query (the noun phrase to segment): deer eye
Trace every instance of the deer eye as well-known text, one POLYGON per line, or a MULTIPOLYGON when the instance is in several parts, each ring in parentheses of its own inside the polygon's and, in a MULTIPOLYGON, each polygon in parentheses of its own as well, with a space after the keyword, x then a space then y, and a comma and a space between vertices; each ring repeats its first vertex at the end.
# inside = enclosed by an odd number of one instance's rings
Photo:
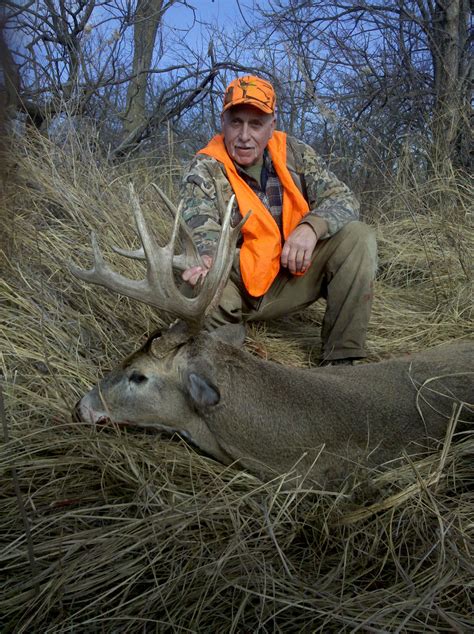
POLYGON ((129 377, 129 382, 137 384, 140 384, 145 382, 148 380, 146 376, 141 373, 137 371, 132 371, 132 372, 129 377))

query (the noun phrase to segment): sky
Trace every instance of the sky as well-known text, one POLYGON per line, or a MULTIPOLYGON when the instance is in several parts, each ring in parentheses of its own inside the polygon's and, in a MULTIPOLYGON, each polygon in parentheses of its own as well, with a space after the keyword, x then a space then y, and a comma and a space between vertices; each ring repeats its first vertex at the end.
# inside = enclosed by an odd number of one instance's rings
MULTIPOLYGON (((206 56, 209 39, 209 31, 217 31, 222 34, 227 30, 232 33, 236 27, 243 26, 241 11, 247 13, 247 7, 251 7, 256 4, 256 0, 187 0, 187 6, 179 2, 171 6, 164 15, 163 20, 165 38, 167 42, 166 33, 167 29, 171 31, 172 38, 167 41, 172 42, 177 37, 193 51, 202 55, 206 56)), ((164 50, 161 59, 161 64, 172 66, 175 61, 172 45, 169 50, 164 50)))
MULTIPOLYGON (((213 22, 223 25, 226 23, 231 23, 240 17, 237 0, 189 0, 187 3, 195 9, 196 18, 198 21, 213 22)), ((177 27, 190 28, 193 24, 193 12, 187 7, 178 2, 168 10, 165 15, 165 22, 170 25, 173 24, 177 27)), ((241 0, 240 5, 248 4, 248 0, 241 0)))
MULTIPOLYGON (((243 24, 241 12, 245 15, 248 7, 256 6, 256 0, 212 0, 187 0, 188 7, 180 3, 176 3, 166 12, 163 20, 165 25, 176 30, 181 29, 188 43, 199 43, 203 34, 206 41, 206 24, 216 25, 223 29, 228 28, 232 29, 238 25, 243 24), (194 13, 189 7, 194 7, 194 13), (185 34, 191 29, 190 34, 185 34)), ((260 2, 262 6, 266 2, 260 2)))

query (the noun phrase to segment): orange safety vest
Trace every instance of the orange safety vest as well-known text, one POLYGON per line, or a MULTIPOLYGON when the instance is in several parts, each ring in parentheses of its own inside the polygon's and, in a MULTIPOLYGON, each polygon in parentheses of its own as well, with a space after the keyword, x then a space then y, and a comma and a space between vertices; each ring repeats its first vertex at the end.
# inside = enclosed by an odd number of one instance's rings
MULTIPOLYGON (((240 212, 243 218, 251 209, 251 214, 242 228, 243 242, 240 253, 240 266, 242 278, 246 288, 250 295, 258 297, 266 293, 280 270, 280 260, 282 248, 281 235, 277 224, 269 211, 250 187, 239 175, 235 165, 226 150, 223 135, 215 135, 204 149, 197 153, 209 155, 224 164, 226 173, 236 197, 240 212)), ((274 166, 283 189, 283 202, 282 217, 283 233, 285 241, 308 211, 310 206, 294 182, 286 165, 287 150, 286 133, 275 131, 267 146, 274 166)))

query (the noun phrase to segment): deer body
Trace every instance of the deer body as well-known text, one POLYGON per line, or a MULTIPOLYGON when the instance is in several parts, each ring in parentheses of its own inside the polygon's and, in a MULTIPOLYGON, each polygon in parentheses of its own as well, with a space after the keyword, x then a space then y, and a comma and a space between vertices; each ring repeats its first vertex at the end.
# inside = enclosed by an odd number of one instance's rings
POLYGON ((474 357, 474 344, 466 342, 442 347, 403 358, 360 366, 306 369, 290 368, 255 357, 207 333, 202 333, 163 357, 156 355, 166 338, 153 338, 80 401, 79 410, 81 419, 94 423, 106 418, 121 422, 180 432, 208 454, 225 463, 236 462, 262 477, 285 473, 295 468, 296 473, 322 486, 338 482, 361 467, 374 467, 399 457, 403 451, 414 454, 426 449, 432 441, 444 438, 453 407, 453 399, 465 402, 472 401, 472 373, 467 372, 474 357))

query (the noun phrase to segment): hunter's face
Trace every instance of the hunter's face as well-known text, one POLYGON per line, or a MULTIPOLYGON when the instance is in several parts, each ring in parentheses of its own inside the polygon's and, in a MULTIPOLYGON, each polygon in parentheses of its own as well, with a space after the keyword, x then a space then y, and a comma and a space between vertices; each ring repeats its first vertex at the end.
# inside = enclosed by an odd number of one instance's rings
POLYGON ((252 166, 260 161, 275 128, 275 115, 267 114, 252 106, 243 105, 231 108, 223 113, 221 119, 225 145, 228 153, 235 162, 244 167, 252 166))

